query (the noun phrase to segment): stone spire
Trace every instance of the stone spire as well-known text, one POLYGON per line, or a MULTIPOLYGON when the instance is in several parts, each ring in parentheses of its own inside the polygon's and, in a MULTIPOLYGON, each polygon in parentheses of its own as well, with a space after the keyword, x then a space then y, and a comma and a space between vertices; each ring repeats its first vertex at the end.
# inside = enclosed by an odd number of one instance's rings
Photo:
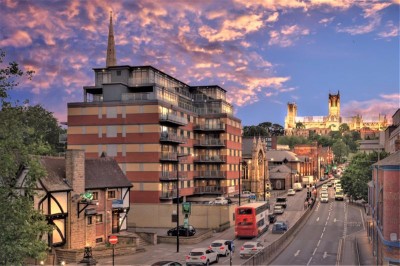
POLYGON ((107 50, 106 67, 114 66, 117 64, 116 61, 115 45, 113 28, 112 17, 112 11, 110 11, 110 21, 109 28, 108 41, 107 50))

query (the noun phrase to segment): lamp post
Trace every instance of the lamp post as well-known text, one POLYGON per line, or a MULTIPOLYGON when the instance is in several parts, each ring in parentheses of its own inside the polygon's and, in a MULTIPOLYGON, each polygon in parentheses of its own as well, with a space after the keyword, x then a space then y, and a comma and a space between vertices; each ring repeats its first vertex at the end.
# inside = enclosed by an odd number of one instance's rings
POLYGON ((239 207, 241 204, 241 163, 242 163, 239 158, 239 207))
POLYGON ((265 202, 266 200, 266 158, 264 158, 264 178, 263 176, 264 180, 263 179, 264 183, 263 181, 264 190, 263 188, 264 197, 263 198, 265 202))
POLYGON ((189 156, 186 154, 177 154, 177 162, 178 160, 177 169, 177 177, 176 181, 177 197, 177 202, 176 206, 177 216, 176 220, 177 232, 176 242, 177 242, 176 246, 177 250, 177 253, 179 253, 179 205, 180 201, 179 190, 179 168, 180 164, 179 163, 179 159, 182 157, 189 156))

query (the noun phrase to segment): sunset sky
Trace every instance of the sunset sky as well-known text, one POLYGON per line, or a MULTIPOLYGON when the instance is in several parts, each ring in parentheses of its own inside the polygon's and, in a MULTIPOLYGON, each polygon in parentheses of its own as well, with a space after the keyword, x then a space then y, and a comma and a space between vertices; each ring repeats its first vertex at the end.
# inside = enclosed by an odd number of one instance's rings
POLYGON ((365 119, 377 117, 379 113, 386 114, 389 119, 400 106, 399 77, 399 14, 400 0, 375 1, 367 0, 192 0, 157 1, 153 0, 109 1, 98 0, 73 1, 27 1, 1 0, 0 5, 0 49, 6 52, 6 62, 16 61, 26 69, 35 70, 33 81, 23 82, 12 94, 12 99, 29 99, 31 104, 41 104, 61 121, 66 121, 67 102, 79 102, 83 100, 82 86, 94 85, 94 76, 92 68, 105 67, 109 12, 113 10, 114 30, 118 65, 150 65, 190 85, 218 85, 227 90, 228 99, 235 107, 236 116, 241 119, 243 125, 254 125, 268 121, 283 125, 288 102, 297 102, 299 116, 323 116, 328 114, 328 93, 341 93, 341 116, 362 115, 365 119))

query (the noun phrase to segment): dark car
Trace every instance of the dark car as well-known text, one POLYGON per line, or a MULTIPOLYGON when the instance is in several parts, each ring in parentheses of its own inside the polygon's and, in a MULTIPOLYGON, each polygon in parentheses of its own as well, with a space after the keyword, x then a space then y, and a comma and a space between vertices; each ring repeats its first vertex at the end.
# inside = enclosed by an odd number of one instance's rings
POLYGON ((272 232, 272 233, 276 234, 280 234, 284 233, 288 230, 288 226, 286 222, 282 221, 278 221, 273 225, 272 232))
POLYGON ((167 235, 170 236, 176 236, 179 230, 179 237, 180 236, 191 236, 195 235, 196 231, 194 227, 190 225, 186 228, 183 226, 179 226, 179 229, 178 231, 176 227, 169 230, 168 229, 167 235))
POLYGON ((269 223, 271 224, 275 223, 277 219, 276 216, 277 215, 271 214, 268 215, 269 223))

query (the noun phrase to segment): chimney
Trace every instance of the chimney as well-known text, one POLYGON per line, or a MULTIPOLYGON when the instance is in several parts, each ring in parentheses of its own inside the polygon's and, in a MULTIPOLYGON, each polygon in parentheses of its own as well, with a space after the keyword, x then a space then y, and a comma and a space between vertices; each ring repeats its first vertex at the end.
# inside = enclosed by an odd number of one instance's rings
POLYGON ((66 155, 66 177, 74 192, 74 194, 79 194, 85 192, 85 155, 83 150, 67 150, 66 155))

